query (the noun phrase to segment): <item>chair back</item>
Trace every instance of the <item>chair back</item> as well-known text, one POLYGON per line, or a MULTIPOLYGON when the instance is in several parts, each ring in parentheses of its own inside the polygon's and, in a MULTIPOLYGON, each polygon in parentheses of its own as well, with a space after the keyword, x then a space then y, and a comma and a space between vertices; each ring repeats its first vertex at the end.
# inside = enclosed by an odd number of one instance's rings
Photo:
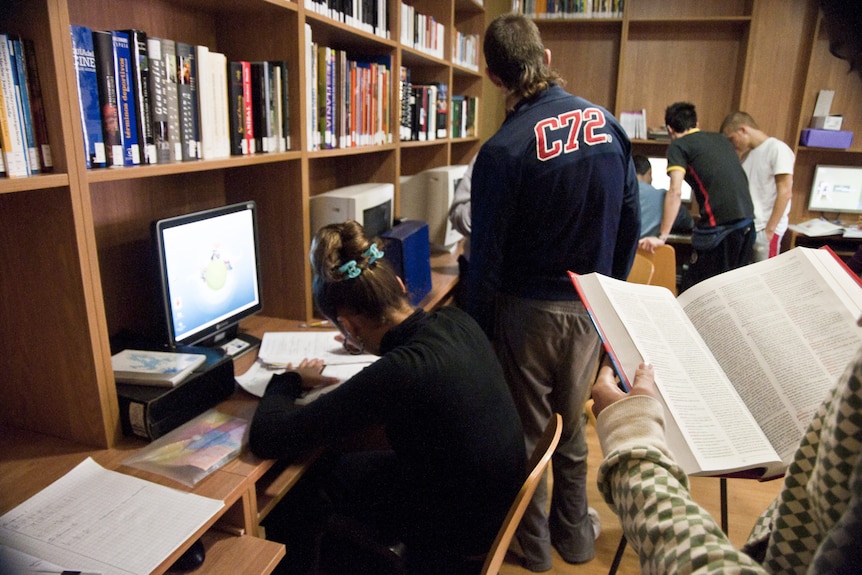
POLYGON ((653 278, 655 267, 652 261, 641 253, 641 249, 637 251, 630 272, 627 278, 628 282, 643 284, 650 284, 653 278))
POLYGON ((675 297, 678 293, 677 288, 677 266, 675 250, 672 245, 666 244, 656 248, 654 254, 642 249, 637 250, 637 255, 641 255, 652 262, 654 266, 654 273, 650 283, 653 285, 660 285, 669 289, 675 297))
POLYGON ((558 444, 562 433, 562 415, 554 413, 551 418, 535 448, 528 464, 529 473, 508 512, 487 555, 480 575, 497 575, 502 564, 511 541, 523 515, 544 474, 552 455, 558 444))

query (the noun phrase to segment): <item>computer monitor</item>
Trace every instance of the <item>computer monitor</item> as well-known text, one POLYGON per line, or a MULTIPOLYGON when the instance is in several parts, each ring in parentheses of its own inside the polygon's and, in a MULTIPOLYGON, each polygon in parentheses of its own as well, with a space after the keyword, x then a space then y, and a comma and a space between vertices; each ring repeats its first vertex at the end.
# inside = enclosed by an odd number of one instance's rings
POLYGON ((459 164, 428 169, 411 176, 402 177, 400 192, 400 216, 405 219, 426 221, 428 225, 430 245, 435 249, 446 251, 452 250, 463 236, 451 225, 448 216, 455 190, 466 172, 468 166, 459 164))
POLYGON ((862 213, 862 167, 853 166, 816 165, 815 169, 808 207, 808 211, 816 211, 838 213, 862 213))
POLYGON ((343 187, 310 197, 311 227, 312 236, 325 225, 353 220, 362 225, 368 237, 376 237, 393 227, 394 184, 389 183, 365 183, 343 187))
MULTIPOLYGON (((160 285, 169 345, 173 347, 183 345, 220 346, 236 338, 239 321, 262 310, 256 203, 250 201, 159 220, 152 227, 160 277, 160 285)), ((252 345, 260 342, 251 336, 242 335, 243 339, 252 345)))
MULTIPOLYGON (((667 172, 667 159, 664 157, 648 157, 652 168, 652 184, 654 188, 668 190, 670 183, 670 178, 667 172)), ((692 195, 692 191, 689 184, 684 181, 682 183, 681 198, 683 202, 691 203, 692 195)))

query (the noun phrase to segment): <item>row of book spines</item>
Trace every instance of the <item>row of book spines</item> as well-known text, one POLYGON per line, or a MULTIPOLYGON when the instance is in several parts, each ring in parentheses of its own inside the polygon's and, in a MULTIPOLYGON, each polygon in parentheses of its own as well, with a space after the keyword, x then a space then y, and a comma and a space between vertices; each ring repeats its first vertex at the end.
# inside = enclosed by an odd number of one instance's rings
POLYGON ((34 45, 32 40, 0 33, 0 150, 0 176, 21 177, 53 171, 53 163, 41 93, 41 81, 39 77, 34 45))
POLYGON ((452 138, 463 138, 474 137, 478 135, 476 122, 478 114, 478 97, 462 95, 453 95, 451 105, 452 125, 452 138))
POLYGON ((279 75, 278 92, 284 96, 275 111, 263 117, 277 116, 283 121, 278 127, 259 126, 258 141, 253 140, 253 125, 246 120, 246 108, 263 99, 250 74, 244 80, 248 85, 248 92, 233 98, 229 97, 229 64, 224 54, 210 51, 207 47, 147 36, 144 32, 136 30, 106 32, 73 25, 71 30, 88 167, 127 166, 218 158, 264 151, 286 151, 289 146, 289 122, 287 118, 287 65, 283 63, 246 62, 250 70, 266 65, 285 72, 279 75))
POLYGON ((624 9, 624 0, 515 0, 513 10, 535 18, 595 18, 622 17, 624 9))
POLYGON ((442 58, 445 39, 445 26, 433 17, 417 12, 414 7, 402 2, 401 7, 401 43, 428 54, 442 58))
MULTIPOLYGON (((401 141, 425 141, 446 138, 448 134, 448 87, 445 83, 423 84, 412 84, 406 81, 401 82, 401 101, 400 112, 399 133, 401 141)), ((410 75, 402 73, 402 78, 410 75)))
POLYGON ((392 79, 390 58, 385 56, 375 59, 349 59, 346 52, 311 42, 308 66, 310 95, 309 124, 310 134, 309 149, 314 150, 355 147, 388 143, 392 142, 392 127, 390 121, 392 79))
POLYGON ((316 13, 372 34, 388 39, 390 34, 388 6, 388 0, 306 0, 305 7, 316 13))
POLYGON ((465 34, 456 30, 456 34, 453 46, 453 61, 458 64, 473 69, 478 70, 479 60, 479 54, 480 36, 475 34, 465 34))

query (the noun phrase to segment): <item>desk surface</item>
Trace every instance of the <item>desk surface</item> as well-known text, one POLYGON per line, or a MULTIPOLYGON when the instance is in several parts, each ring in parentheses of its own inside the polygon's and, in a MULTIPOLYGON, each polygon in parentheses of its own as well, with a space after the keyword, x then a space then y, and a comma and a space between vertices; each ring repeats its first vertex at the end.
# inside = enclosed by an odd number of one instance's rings
MULTIPOLYGON (((147 444, 141 438, 127 437, 112 449, 97 449, 34 432, 0 426, 0 514, 4 514, 64 475, 89 456, 106 468, 207 497, 224 500, 224 511, 206 524, 162 563, 153 574, 163 574, 197 538, 203 537, 207 550, 207 558, 201 573, 235 575, 269 573, 284 554, 283 545, 257 538, 259 523, 316 459, 318 452, 310 453, 287 465, 281 465, 272 460, 261 460, 245 449, 240 456, 206 477, 192 488, 160 475, 122 465, 122 461, 147 444)), ((431 254, 432 290, 421 302, 422 307, 430 310, 446 303, 458 281, 458 247, 457 251, 431 254)), ((293 331, 302 329, 299 321, 253 315, 242 323, 241 330, 261 338, 266 331, 293 331)), ((251 420, 258 399, 239 388, 232 396, 217 406, 221 411, 251 420)), ((235 374, 243 374, 256 360, 256 351, 235 358, 235 374)))

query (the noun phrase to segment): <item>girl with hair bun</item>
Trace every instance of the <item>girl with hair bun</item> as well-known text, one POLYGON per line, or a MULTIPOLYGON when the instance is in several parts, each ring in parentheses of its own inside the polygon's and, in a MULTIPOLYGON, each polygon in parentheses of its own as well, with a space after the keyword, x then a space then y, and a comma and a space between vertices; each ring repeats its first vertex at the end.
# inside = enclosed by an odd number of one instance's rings
POLYGON ((402 543, 408 573, 455 574, 477 572, 526 474, 526 452, 519 418, 492 346, 478 325, 464 312, 451 306, 429 312, 411 307, 403 283, 387 263, 382 243, 367 237, 359 223, 349 222, 322 227, 312 242, 313 297, 319 312, 340 329, 347 345, 381 357, 335 390, 300 408, 293 403, 303 388, 322 384, 322 363, 312 359, 270 382, 250 426, 250 447, 259 457, 289 459, 318 446, 334 447, 337 441, 382 426, 388 445, 381 450, 339 453, 332 449, 288 495, 266 522, 267 534, 287 545, 286 573, 314 573, 315 544, 329 516, 336 512, 370 528, 387 544, 402 543))

